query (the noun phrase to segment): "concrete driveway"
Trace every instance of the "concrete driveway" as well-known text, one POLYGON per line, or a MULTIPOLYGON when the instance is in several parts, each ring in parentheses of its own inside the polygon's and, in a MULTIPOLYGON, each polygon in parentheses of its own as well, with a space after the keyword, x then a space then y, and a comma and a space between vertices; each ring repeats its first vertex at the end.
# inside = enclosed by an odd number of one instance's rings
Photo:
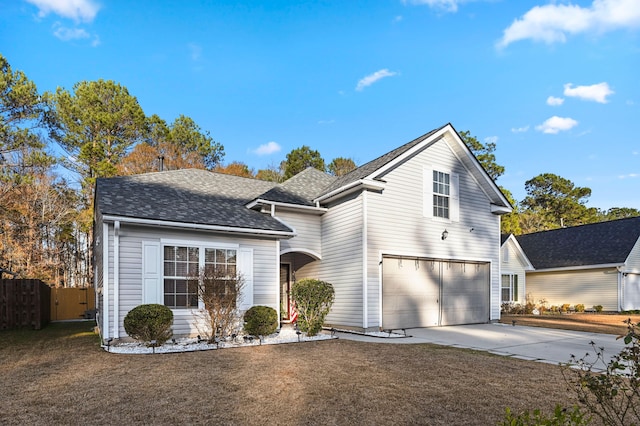
MULTIPOLYGON (((495 354, 527 360, 556 364, 569 362, 572 354, 579 358, 589 355, 586 359, 591 362, 596 361, 596 354, 590 342, 594 342, 597 347, 605 347, 605 359, 607 363, 611 356, 618 354, 625 345, 622 339, 617 340, 615 335, 570 331, 537 327, 515 326, 496 323, 437 327, 406 329, 407 337, 377 337, 337 332, 339 338, 370 342, 404 344, 429 343, 447 346, 485 351, 495 354)), ((598 370, 604 369, 604 365, 600 363, 598 370)))

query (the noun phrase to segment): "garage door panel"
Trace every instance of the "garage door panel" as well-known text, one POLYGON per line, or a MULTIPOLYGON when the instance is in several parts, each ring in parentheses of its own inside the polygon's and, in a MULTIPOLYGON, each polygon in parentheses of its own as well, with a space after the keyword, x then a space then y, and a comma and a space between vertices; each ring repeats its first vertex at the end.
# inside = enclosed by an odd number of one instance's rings
POLYGON ((483 323, 489 321, 489 284, 489 264, 483 264, 454 261, 443 261, 431 259, 413 259, 383 258, 383 327, 390 329, 476 323, 483 323))
POLYGON ((394 329, 437 325, 439 311, 438 307, 439 287, 437 276, 432 268, 422 262, 411 259, 383 258, 383 328, 394 329))
POLYGON ((442 276, 442 301, 443 299, 441 325, 448 325, 478 323, 483 323, 489 321, 489 283, 488 264, 461 262, 444 262, 442 276))

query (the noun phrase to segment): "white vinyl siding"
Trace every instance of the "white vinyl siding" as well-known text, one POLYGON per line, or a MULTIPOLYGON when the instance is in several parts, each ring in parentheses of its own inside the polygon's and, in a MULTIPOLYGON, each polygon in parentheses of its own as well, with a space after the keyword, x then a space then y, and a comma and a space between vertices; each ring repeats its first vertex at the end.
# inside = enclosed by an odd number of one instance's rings
POLYGON ((581 270, 550 272, 527 273, 527 293, 531 295, 534 303, 539 303, 543 298, 549 306, 560 306, 564 304, 584 304, 586 309, 598 305, 602 305, 605 311, 618 311, 618 274, 614 267, 606 269, 581 270))
POLYGON ((362 220, 362 195, 350 197, 342 202, 329 207, 329 211, 322 216, 322 228, 323 256, 322 261, 311 262, 295 272, 295 279, 299 280, 303 278, 317 278, 331 283, 335 290, 335 301, 325 323, 330 324, 356 328, 363 328, 363 313, 362 220))
POLYGON ((517 289, 512 296, 512 301, 523 304, 526 302, 526 276, 525 267, 529 266, 522 257, 521 253, 511 239, 508 239, 503 245, 501 251, 501 275, 512 275, 512 281, 517 279, 517 289))
POLYGON ((626 260, 625 265, 625 271, 631 271, 635 273, 640 273, 640 239, 638 239, 635 244, 626 260))
POLYGON ((321 215, 301 212, 282 211, 281 209, 276 209, 276 217, 296 231, 296 236, 290 239, 285 239, 281 240, 281 252, 289 252, 299 250, 314 253, 321 256, 322 220, 321 215))
POLYGON ((370 325, 378 322, 380 309, 379 298, 381 281, 379 264, 382 254, 412 256, 423 258, 461 260, 489 263, 490 283, 490 319, 497 320, 500 314, 499 235, 499 216, 490 213, 490 201, 476 182, 449 148, 445 141, 441 140, 432 145, 403 164, 381 177, 387 183, 382 193, 369 192, 368 197, 368 249, 369 311, 370 325), (425 183, 427 175, 432 186, 432 170, 450 171, 452 176, 456 174, 458 190, 456 197, 459 207, 454 221, 425 217, 425 212, 429 211, 424 204, 425 183), (444 229, 449 233, 446 240, 441 239, 444 229))
MULTIPOLYGON (((266 305, 277 309, 278 284, 277 279, 277 241, 266 239, 236 238, 232 236, 202 231, 163 229, 128 225, 121 222, 120 234, 119 267, 119 316, 118 320, 120 338, 126 336, 123 326, 123 319, 130 310, 145 302, 143 296, 143 284, 145 275, 143 271, 144 260, 143 255, 143 247, 149 244, 160 244, 162 240, 170 240, 194 242, 206 246, 214 246, 218 244, 239 246, 239 251, 251 251, 253 259, 252 281, 251 286, 253 291, 252 298, 254 303, 266 305)), ((194 323, 193 315, 188 309, 174 310, 174 320, 173 331, 175 335, 194 335, 198 333, 194 323)), ((113 233, 113 225, 109 224, 109 266, 109 315, 111 327, 113 327, 113 233)), ((162 280, 159 280, 160 290, 160 297, 162 293, 162 280)), ((155 303, 163 303, 161 298, 155 303)), ((158 253, 162 256, 162 250, 158 253)))

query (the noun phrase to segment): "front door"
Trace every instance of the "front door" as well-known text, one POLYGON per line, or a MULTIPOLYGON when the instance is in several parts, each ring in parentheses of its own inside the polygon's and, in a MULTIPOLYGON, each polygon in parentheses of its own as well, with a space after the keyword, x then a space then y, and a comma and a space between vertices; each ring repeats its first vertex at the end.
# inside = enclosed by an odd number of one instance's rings
POLYGON ((280 264, 280 303, 281 319, 285 321, 290 321, 290 264, 280 264))

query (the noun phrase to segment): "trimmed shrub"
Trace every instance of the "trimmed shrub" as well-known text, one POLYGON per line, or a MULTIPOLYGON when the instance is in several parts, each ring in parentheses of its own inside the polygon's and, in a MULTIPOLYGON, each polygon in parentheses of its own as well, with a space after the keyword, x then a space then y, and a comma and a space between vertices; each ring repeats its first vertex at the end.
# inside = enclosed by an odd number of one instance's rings
POLYGON ((594 305, 593 308, 597 313, 601 313, 603 310, 603 306, 601 305, 594 305))
POLYGON ((326 316, 329 312, 334 300, 335 294, 332 284, 315 279, 303 279, 293 284, 291 291, 291 296, 295 303, 296 309, 298 313, 298 324, 301 331, 306 332, 308 336, 315 336, 322 328, 326 316))
POLYGON ((172 333, 171 326, 173 322, 173 313, 169 308, 163 305, 155 304, 144 304, 136 307, 127 313, 124 319, 124 326, 125 330, 129 336, 137 340, 145 342, 156 341, 157 345, 161 345, 172 337, 172 333))
POLYGON ((245 312, 244 317, 245 322, 244 327, 245 332, 254 336, 264 336, 272 334, 275 332, 278 326, 278 322, 277 311, 271 307, 263 306, 254 306, 245 312))

